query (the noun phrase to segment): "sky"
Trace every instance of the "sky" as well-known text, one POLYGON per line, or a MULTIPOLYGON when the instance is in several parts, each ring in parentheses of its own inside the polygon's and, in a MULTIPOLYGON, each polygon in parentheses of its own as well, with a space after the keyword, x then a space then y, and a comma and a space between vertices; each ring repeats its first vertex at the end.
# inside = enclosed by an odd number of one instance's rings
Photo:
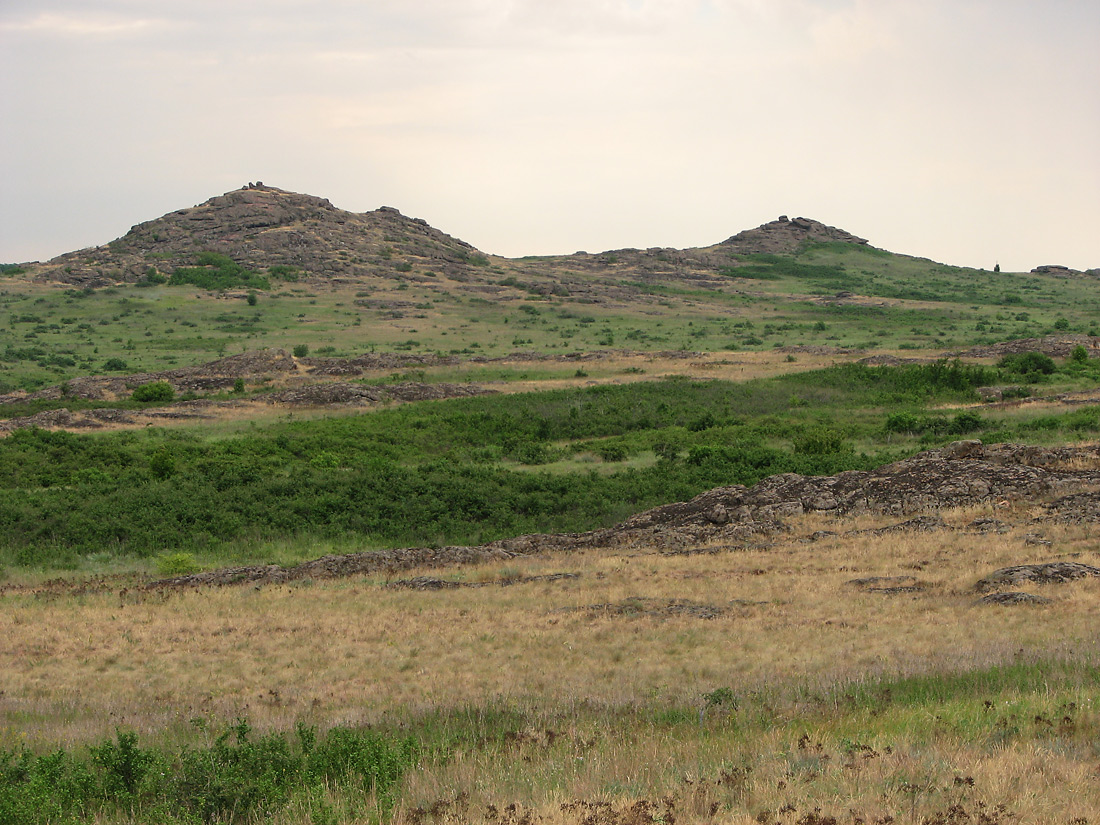
POLYGON ((387 204, 493 254, 515 256, 615 249, 706 246, 782 215, 810 217, 866 238, 875 246, 957 265, 1025 271, 1042 264, 1100 268, 1100 2, 1093 0, 309 0, 0 0, 0 263, 39 260, 112 240, 136 224, 256 181, 327 198, 339 208, 362 213, 387 204))

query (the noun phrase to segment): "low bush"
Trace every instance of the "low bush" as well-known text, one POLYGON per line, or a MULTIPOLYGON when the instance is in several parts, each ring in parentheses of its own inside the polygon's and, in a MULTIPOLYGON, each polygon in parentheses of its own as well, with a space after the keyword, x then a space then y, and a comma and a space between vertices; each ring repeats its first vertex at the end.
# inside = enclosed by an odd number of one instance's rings
POLYGON ((142 385, 136 388, 132 395, 132 399, 137 402, 144 403, 161 403, 173 401, 175 395, 174 390, 171 385, 166 381, 159 381, 142 385))
POLYGON ((200 253, 197 257, 197 266, 189 267, 178 267, 167 281, 169 285, 191 285, 210 290, 222 290, 234 288, 244 288, 265 290, 270 289, 270 282, 264 277, 245 268, 227 256, 210 251, 200 253))

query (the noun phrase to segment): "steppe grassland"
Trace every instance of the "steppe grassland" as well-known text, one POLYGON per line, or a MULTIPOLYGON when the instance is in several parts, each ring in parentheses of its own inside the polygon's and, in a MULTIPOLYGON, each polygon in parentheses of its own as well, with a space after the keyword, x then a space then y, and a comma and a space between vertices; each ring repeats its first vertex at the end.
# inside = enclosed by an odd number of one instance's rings
MULTIPOLYGON (((766 692, 787 703, 800 691, 827 691, 835 685, 883 676, 986 667, 1021 656, 1095 656, 1100 581, 1091 579, 1042 591, 1059 599, 1041 608, 976 608, 973 582, 1000 566, 1057 558, 1100 562, 1095 527, 1050 527, 1053 549, 1024 545, 1022 528, 1003 535, 951 531, 803 538, 818 529, 862 529, 883 520, 804 518, 773 546, 686 556, 662 555, 649 547, 515 559, 496 565, 421 572, 490 586, 426 592, 387 588, 385 578, 295 582, 278 586, 183 590, 165 595, 132 591, 44 598, 16 591, 6 594, 0 630, 6 640, 0 682, 5 700, 8 748, 16 726, 35 742, 69 742, 106 736, 119 723, 151 735, 173 719, 244 714, 260 725, 284 726, 303 716, 323 722, 375 722, 396 715, 503 700, 555 710, 581 701, 605 705, 691 705, 715 688, 766 692), (845 582, 857 577, 913 575, 929 585, 915 594, 865 593, 845 582), (686 600, 726 610, 718 619, 648 614, 643 600, 686 600), (574 579, 500 586, 497 579, 560 572, 579 573, 574 579), (591 605, 627 605, 624 615, 591 605)), ((973 508, 948 515, 948 523, 962 526, 983 512, 973 508)))
MULTIPOLYGON (((1007 806, 1021 822, 1065 822, 1098 816, 1094 770, 1100 686, 1083 675, 1066 679, 1026 673, 1030 662, 1063 661, 1099 665, 1100 579, 1030 590, 1056 598, 1042 607, 977 607, 973 582, 999 566, 1056 559, 1100 563, 1095 525, 1043 526, 1050 548, 1025 543, 1026 525, 1000 535, 955 531, 843 534, 892 524, 888 518, 803 516, 770 546, 687 555, 664 555, 647 546, 513 559, 472 567, 407 572, 485 586, 429 592, 385 587, 396 576, 142 594, 134 591, 40 597, 9 591, 1 618, 0 688, 5 703, 0 746, 77 746, 109 737, 116 726, 168 745, 193 739, 192 719, 230 720, 244 715, 261 729, 285 730, 297 722, 418 727, 424 718, 471 715, 492 729, 493 715, 521 713, 528 727, 480 746, 472 743, 407 775, 397 797, 396 822, 491 822, 490 810, 514 803, 550 823, 580 822, 576 799, 627 813, 632 805, 674 803, 677 822, 747 822, 762 810, 810 813, 910 814, 915 823, 958 805, 977 816, 977 803, 1007 806), (892 594, 859 591, 850 578, 912 575, 929 585, 920 593, 892 594), (726 609, 716 620, 645 612, 671 599, 726 609), (573 572, 579 578, 502 585, 514 577, 573 572), (1022 683, 983 675, 984 671, 1023 666, 1022 683), (839 534, 807 540, 825 529, 839 534)), ((972 507, 943 514, 948 525, 962 529, 981 516, 1023 523, 1036 512, 1023 503, 1015 508, 972 507)), ((292 805, 274 820, 285 823, 309 819, 292 805)))
MULTIPOLYGON (((316 354, 354 355, 373 349, 498 357, 522 348, 557 353, 603 349, 722 351, 752 352, 795 344, 913 350, 968 346, 976 342, 1050 334, 1057 319, 1067 318, 1070 331, 1083 332, 1095 324, 1096 299, 1087 280, 985 273, 854 249, 822 248, 805 253, 799 260, 837 270, 821 282, 784 276, 771 280, 718 276, 707 289, 676 283, 637 283, 611 271, 584 274, 596 290, 612 289, 615 299, 595 302, 584 296, 543 295, 515 286, 489 286, 490 293, 438 275, 368 277, 361 283, 277 282, 250 305, 246 291, 214 293, 183 287, 125 285, 95 290, 61 289, 20 275, 0 279, 0 383, 9 387, 40 386, 103 370, 109 358, 125 361, 130 371, 163 369, 203 362, 224 355, 271 346, 289 349, 305 343, 316 354), (828 305, 817 300, 842 288, 870 297, 855 305, 828 305)), ((490 278, 515 272, 525 281, 524 263, 502 261, 490 278)), ((532 281, 553 284, 553 268, 532 281)))

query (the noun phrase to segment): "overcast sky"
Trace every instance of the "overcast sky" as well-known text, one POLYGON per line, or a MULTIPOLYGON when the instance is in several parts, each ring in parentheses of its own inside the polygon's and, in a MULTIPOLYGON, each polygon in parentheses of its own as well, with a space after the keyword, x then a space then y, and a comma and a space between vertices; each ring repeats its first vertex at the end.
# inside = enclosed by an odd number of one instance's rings
POLYGON ((814 218, 867 238, 876 246, 955 264, 1020 271, 1051 262, 1082 269, 1100 265, 1100 2, 1090 0, 303 0, 0 0, 0 263, 42 259, 120 237, 133 225, 254 181, 329 198, 339 208, 360 212, 391 205, 491 253, 514 256, 629 247, 708 245, 784 214, 814 218))

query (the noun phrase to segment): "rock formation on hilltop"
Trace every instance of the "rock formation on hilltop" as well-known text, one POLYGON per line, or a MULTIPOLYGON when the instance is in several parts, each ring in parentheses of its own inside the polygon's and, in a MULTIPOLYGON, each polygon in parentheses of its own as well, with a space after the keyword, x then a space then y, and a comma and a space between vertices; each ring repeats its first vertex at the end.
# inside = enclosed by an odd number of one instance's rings
POLYGON ((807 242, 841 242, 859 245, 867 245, 867 241, 841 229, 825 225, 818 221, 802 217, 790 219, 781 215, 777 220, 766 223, 757 228, 743 231, 727 239, 718 245, 739 253, 795 253, 807 242))
POLYGON ((264 275, 271 266, 291 267, 304 275, 338 278, 407 271, 415 266, 442 272, 461 270, 477 249, 430 226, 423 220, 404 217, 398 210, 387 206, 368 213, 352 213, 334 207, 327 199, 295 193, 260 184, 250 184, 190 208, 182 209, 133 227, 126 235, 106 245, 61 255, 38 268, 37 279, 86 286, 139 281, 151 272, 168 277, 178 267, 195 265, 198 252, 211 251, 224 255, 246 268, 264 275))

